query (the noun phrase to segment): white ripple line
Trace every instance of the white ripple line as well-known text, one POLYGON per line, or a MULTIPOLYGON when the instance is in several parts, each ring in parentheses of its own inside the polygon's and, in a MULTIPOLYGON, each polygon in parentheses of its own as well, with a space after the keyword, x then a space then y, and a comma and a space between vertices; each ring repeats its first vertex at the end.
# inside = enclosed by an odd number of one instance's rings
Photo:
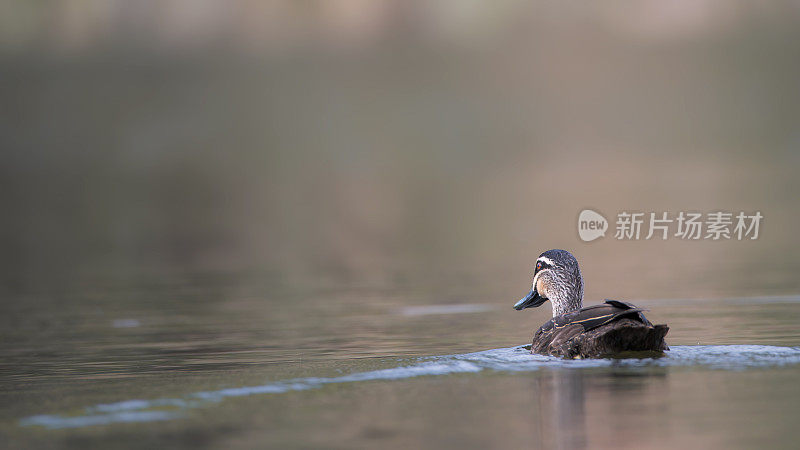
POLYGON ((326 384, 381 380, 397 380, 417 377, 479 372, 486 369, 504 372, 535 371, 544 368, 579 368, 621 366, 633 367, 654 366, 662 367, 687 366, 705 366, 712 369, 741 370, 754 367, 781 366, 800 363, 800 348, 756 345, 713 345, 709 346, 675 346, 662 358, 611 360, 607 359, 565 360, 553 357, 529 354, 522 346, 495 349, 471 353, 421 358, 419 364, 365 372, 359 372, 337 377, 317 377, 299 378, 263 385, 239 387, 193 393, 181 398, 166 398, 150 400, 135 399, 86 407, 83 414, 71 416, 55 414, 46 414, 27 417, 19 421, 20 426, 40 426, 50 429, 73 428, 120 423, 144 422, 170 420, 183 417, 182 411, 222 401, 226 398, 265 394, 275 394, 319 388, 326 384))

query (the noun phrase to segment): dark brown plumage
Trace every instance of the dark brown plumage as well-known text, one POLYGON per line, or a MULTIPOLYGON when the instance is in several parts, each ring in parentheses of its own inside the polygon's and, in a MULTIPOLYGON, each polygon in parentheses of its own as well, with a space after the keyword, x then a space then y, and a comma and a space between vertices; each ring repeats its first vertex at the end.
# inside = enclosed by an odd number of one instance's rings
POLYGON ((534 335, 531 348, 531 353, 570 358, 599 358, 619 355, 625 352, 644 352, 661 353, 669 349, 664 338, 670 328, 666 325, 653 325, 643 316, 642 309, 627 303, 608 299, 605 304, 591 306, 556 317, 544 324, 534 335))

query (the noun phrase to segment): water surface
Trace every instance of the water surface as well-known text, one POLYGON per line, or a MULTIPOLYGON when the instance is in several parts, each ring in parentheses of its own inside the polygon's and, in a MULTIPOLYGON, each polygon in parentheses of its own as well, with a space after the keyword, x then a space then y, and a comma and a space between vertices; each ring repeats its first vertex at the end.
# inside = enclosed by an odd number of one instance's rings
POLYGON ((390 289, 379 285, 279 287, 260 274, 185 279, 130 285, 121 283, 90 290, 80 288, 62 295, 47 294, 55 303, 45 311, 16 304, 7 318, 4 343, 2 435, 13 447, 144 447, 148 446, 249 448, 255 446, 352 448, 380 445, 390 447, 563 447, 674 446, 750 447, 767 443, 777 447, 791 447, 798 437, 800 364, 800 298, 793 296, 714 299, 641 300, 653 322, 669 322, 671 351, 661 359, 567 361, 529 354, 522 346, 537 323, 545 321, 549 308, 519 314, 477 288, 472 294, 435 303, 436 290, 394 284, 390 289), (113 308, 101 300, 110 296, 118 299, 113 308), (264 303, 266 292, 274 298, 264 303))

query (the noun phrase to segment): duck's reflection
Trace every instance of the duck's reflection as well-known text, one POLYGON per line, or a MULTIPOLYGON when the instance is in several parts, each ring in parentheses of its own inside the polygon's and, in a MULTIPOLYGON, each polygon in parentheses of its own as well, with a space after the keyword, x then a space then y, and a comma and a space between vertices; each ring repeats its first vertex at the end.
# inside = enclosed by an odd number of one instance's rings
POLYGON ((541 443, 543 447, 552 448, 586 448, 585 380, 583 371, 566 369, 556 369, 535 378, 538 412, 538 417, 542 419, 536 423, 537 435, 542 437, 541 443))
POLYGON ((617 428, 614 418, 618 413, 624 414, 631 405, 632 399, 639 398, 648 388, 661 389, 666 385, 665 381, 666 371, 636 371, 629 368, 617 368, 613 367, 605 371, 591 371, 561 368, 550 370, 535 377, 535 404, 539 412, 535 416, 541 419, 534 425, 543 448, 584 448, 597 443, 595 437, 617 433, 626 434, 624 425, 612 432, 611 428, 617 428))

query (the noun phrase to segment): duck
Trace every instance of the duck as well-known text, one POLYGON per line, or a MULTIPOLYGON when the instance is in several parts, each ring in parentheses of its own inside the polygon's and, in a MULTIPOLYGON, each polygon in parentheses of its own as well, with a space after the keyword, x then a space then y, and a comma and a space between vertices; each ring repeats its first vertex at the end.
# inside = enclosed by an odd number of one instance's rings
POLYGON ((644 309, 623 301, 606 299, 602 304, 583 307, 584 283, 577 259, 567 250, 553 249, 544 252, 537 258, 530 292, 513 306, 515 310, 542 306, 548 299, 552 304, 552 318, 540 327, 534 334, 531 346, 531 353, 561 357, 567 359, 603 358, 632 356, 636 357, 659 356, 670 349, 664 339, 670 328, 665 324, 654 325, 644 317, 644 309))

